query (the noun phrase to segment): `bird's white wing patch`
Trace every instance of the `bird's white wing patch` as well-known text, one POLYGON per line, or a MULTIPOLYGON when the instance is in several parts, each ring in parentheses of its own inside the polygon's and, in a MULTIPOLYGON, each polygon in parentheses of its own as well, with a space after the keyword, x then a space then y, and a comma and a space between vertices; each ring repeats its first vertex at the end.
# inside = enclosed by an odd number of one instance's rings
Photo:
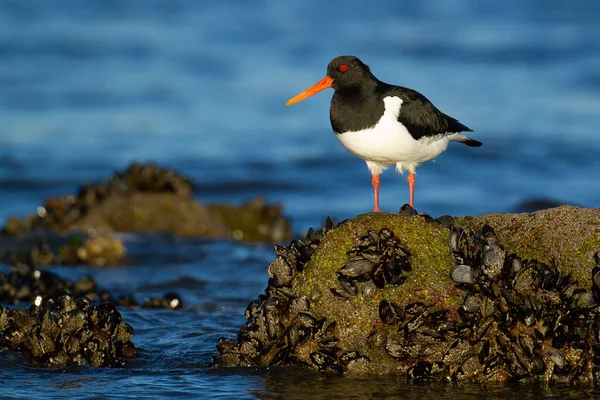
POLYGON ((398 96, 388 96, 383 99, 385 107, 384 113, 376 125, 372 127, 358 131, 344 133, 336 135, 342 144, 349 152, 362 159, 369 162, 369 169, 383 169, 390 165, 396 165, 397 169, 413 171, 421 163, 435 158, 447 148, 448 140, 443 134, 425 141, 414 139, 404 125, 398 121, 403 101, 398 96))

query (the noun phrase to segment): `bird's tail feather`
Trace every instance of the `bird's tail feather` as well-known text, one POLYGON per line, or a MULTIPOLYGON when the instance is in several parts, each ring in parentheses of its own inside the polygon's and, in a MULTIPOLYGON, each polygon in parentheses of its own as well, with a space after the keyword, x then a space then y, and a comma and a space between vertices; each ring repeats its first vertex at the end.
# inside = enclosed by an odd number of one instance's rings
POLYGON ((466 137, 464 138, 467 139, 460 142, 471 147, 479 147, 483 145, 483 143, 479 141, 466 137))
POLYGON ((478 147, 482 146, 483 143, 479 141, 470 138, 460 133, 454 133, 449 136, 448 137, 450 141, 452 141, 459 142, 471 147, 478 147))

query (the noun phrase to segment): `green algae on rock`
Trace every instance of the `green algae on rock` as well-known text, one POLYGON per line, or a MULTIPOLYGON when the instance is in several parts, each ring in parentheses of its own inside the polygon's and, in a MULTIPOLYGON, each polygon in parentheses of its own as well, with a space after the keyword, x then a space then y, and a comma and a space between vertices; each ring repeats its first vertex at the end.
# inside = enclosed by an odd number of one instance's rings
POLYGON ((235 341, 223 338, 219 340, 214 364, 222 366, 277 365, 301 366, 321 371, 344 373, 396 374, 410 379, 465 380, 477 382, 540 380, 550 383, 598 383, 600 376, 600 326, 600 260, 598 256, 588 266, 587 272, 594 284, 588 289, 555 265, 523 259, 506 251, 492 228, 488 226, 472 231, 453 226, 448 217, 435 220, 427 216, 406 216, 395 214, 365 214, 334 226, 328 221, 322 230, 309 230, 304 240, 294 240, 287 248, 276 246, 276 258, 268 267, 270 277, 268 288, 246 310, 247 323, 239 332, 235 341))
POLYGON ((21 236, 39 229, 60 233, 76 231, 105 235, 116 232, 164 233, 180 236, 199 236, 211 238, 222 238, 254 242, 276 242, 289 239, 291 235, 290 224, 282 215, 280 205, 270 205, 258 198, 239 207, 202 204, 193 198, 192 194, 194 186, 191 180, 168 169, 161 168, 153 164, 134 163, 124 173, 112 175, 105 183, 97 185, 83 185, 77 194, 49 200, 37 210, 37 214, 23 219, 10 218, 0 232, 4 235, 21 236))

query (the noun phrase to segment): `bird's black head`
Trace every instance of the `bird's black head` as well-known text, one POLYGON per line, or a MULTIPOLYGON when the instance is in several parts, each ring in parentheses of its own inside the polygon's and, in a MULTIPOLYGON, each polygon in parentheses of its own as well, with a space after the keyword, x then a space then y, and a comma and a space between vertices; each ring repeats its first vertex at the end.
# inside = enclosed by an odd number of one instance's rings
POLYGON ((286 102, 287 106, 303 100, 327 88, 334 88, 335 90, 344 89, 359 89, 367 85, 377 84, 377 80, 372 74, 368 66, 355 56, 342 56, 334 58, 329 64, 327 71, 327 76, 317 83, 303 92, 295 96, 286 102))
POLYGON ((375 81, 375 78, 371 72, 369 67, 365 64, 356 56, 340 56, 333 59, 329 64, 327 70, 327 76, 333 79, 332 87, 337 90, 349 87, 361 86, 367 82, 375 81))

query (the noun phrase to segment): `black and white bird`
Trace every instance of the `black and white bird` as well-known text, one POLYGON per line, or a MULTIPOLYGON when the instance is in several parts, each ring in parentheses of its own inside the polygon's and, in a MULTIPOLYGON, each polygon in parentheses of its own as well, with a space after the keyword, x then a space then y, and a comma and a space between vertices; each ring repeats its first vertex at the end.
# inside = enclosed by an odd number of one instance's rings
POLYGON ((287 101, 286 105, 294 104, 330 87, 335 90, 331 101, 330 116, 332 128, 342 145, 352 154, 366 161, 367 166, 372 175, 372 183, 374 190, 374 211, 379 212, 379 175, 387 168, 394 165, 400 174, 408 170, 409 196, 409 204, 414 208, 414 188, 416 180, 415 171, 420 164, 433 159, 445 151, 450 141, 459 142, 472 147, 478 147, 483 144, 460 133, 473 131, 455 119, 441 112, 424 96, 415 90, 382 82, 371 73, 370 68, 355 56, 341 56, 332 60, 328 65, 326 77, 310 88, 287 101))

